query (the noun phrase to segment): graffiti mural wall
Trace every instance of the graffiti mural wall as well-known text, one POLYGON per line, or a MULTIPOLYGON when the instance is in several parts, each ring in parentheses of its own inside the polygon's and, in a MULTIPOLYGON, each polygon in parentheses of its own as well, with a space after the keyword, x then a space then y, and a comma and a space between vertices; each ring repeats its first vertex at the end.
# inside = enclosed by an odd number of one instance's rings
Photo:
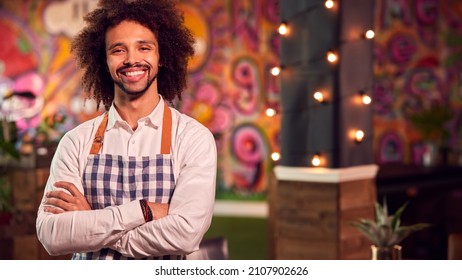
POLYGON ((56 141, 67 131, 79 123, 97 115, 96 104, 84 100, 85 95, 82 91, 79 84, 79 74, 69 53, 70 49, 70 41, 69 37, 76 33, 82 23, 81 15, 89 10, 92 6, 82 5, 76 1, 2 1, 0 11, 0 80, 1 116, 15 122, 19 133, 17 145, 22 145, 23 140, 32 138, 38 141, 56 141), (58 24, 57 16, 65 15, 67 22, 58 24), (59 122, 59 126, 54 125, 59 122))
POLYGON ((278 13, 277 0, 204 1, 200 0, 183 1, 183 9, 193 31, 198 39, 198 53, 191 66, 189 88, 179 107, 181 111, 188 113, 203 123, 214 133, 217 143, 219 155, 218 198, 252 198, 263 197, 268 181, 268 175, 272 168, 271 153, 279 150, 279 117, 267 117, 265 113, 267 108, 278 108, 279 91, 276 81, 269 74, 269 69, 278 63, 278 38, 275 31, 278 23, 278 13))
POLYGON ((375 82, 373 90, 375 98, 375 118, 374 122, 376 159, 379 164, 399 162, 422 164, 423 143, 427 140, 435 141, 453 151, 460 151, 462 145, 462 1, 456 0, 376 0, 376 22, 375 20, 376 37, 374 70, 375 82), (431 125, 438 126, 443 130, 428 133, 417 128, 423 126, 430 130, 431 125), (427 120, 422 117, 417 120, 416 116, 427 116, 427 120))
MULTIPOLYGON (((183 112, 199 120, 215 134, 219 155, 219 165, 217 197, 224 199, 264 199, 269 175, 273 165, 270 153, 279 152, 279 116, 268 117, 265 113, 267 108, 280 109, 278 80, 268 74, 271 67, 278 64, 279 41, 275 30, 279 20, 277 0, 182 0, 180 6, 185 14, 186 23, 196 36, 196 55, 189 65, 189 84, 182 101, 174 104, 183 112)), ((435 108, 449 108, 450 118, 445 124, 444 144, 456 151, 462 149, 462 13, 462 2, 457 0, 376 0, 374 84, 373 91, 375 98, 374 138, 376 159, 379 164, 398 162, 421 163, 425 138, 412 122, 412 116, 424 110, 435 108)), ((18 130, 18 149, 27 138, 39 141, 56 141, 67 131, 80 123, 101 113, 93 102, 85 99, 86 94, 80 87, 80 75, 70 54, 70 39, 82 26, 82 16, 96 6, 97 0, 29 0, 25 1, 0 1, 0 117, 16 122, 18 130)))
MULTIPOLYGON (((269 175, 273 165, 271 153, 279 151, 279 116, 268 117, 265 113, 267 108, 279 109, 279 90, 277 80, 268 74, 271 67, 278 64, 278 38, 275 30, 278 23, 278 0, 183 0, 179 7, 184 11, 186 23, 196 37, 196 54, 189 66, 188 90, 183 94, 183 100, 174 104, 181 111, 197 119, 211 130, 215 136, 219 154, 219 164, 217 197, 224 199, 264 199, 269 175)), ((18 129, 18 147, 23 139, 40 139, 42 128, 60 116, 60 125, 55 127, 54 134, 47 133, 48 140, 58 140, 62 133, 101 113, 93 102, 85 99, 86 94, 80 87, 80 75, 70 54, 70 39, 82 26, 82 16, 96 7, 96 0, 31 0, 27 1, 0 1, 0 96, 2 100, 1 116, 16 122, 18 129)))

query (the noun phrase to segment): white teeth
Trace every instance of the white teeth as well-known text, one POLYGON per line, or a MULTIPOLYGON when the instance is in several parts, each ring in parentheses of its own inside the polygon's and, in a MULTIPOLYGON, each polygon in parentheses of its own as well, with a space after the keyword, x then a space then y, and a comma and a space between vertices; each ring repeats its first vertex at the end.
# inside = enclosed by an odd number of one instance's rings
POLYGON ((145 72, 143 71, 134 71, 132 72, 126 72, 125 75, 131 77, 143 74, 145 72))

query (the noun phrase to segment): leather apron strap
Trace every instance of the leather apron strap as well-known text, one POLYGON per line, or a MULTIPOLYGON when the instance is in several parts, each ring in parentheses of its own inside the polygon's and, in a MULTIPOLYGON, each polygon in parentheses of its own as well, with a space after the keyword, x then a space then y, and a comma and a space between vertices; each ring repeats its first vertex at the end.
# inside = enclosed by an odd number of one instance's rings
POLYGON ((171 111, 166 102, 164 102, 164 108, 162 129, 161 150, 161 154, 170 154, 171 143, 172 127, 172 115, 171 111))
MULTIPOLYGON (((172 115, 171 111, 166 102, 164 102, 164 108, 162 128, 161 149, 161 154, 170 154, 171 141, 172 121, 172 115)), ((108 120, 108 113, 106 112, 101 123, 100 124, 96 133, 90 152, 90 154, 98 154, 102 147, 104 138, 104 134, 107 126, 108 120)))
POLYGON ((108 119, 108 113, 106 112, 102 121, 99 126, 94 139, 90 152, 90 154, 98 154, 102 147, 103 143, 104 133, 107 125, 108 119))

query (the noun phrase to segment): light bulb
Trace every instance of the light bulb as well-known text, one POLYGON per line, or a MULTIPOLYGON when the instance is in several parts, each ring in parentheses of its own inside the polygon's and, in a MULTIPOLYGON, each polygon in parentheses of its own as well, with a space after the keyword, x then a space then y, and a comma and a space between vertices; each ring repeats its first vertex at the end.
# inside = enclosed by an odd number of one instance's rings
POLYGON ((279 153, 275 152, 274 151, 271 155, 272 160, 274 161, 278 161, 280 158, 281 157, 279 153))
POLYGON ((365 90, 360 90, 358 91, 359 97, 360 97, 363 104, 368 105, 372 102, 372 98, 367 94, 365 90))
POLYGON ((363 95, 362 96, 362 101, 365 105, 369 105, 372 101, 371 97, 369 95, 365 94, 363 95))
POLYGON ((313 156, 311 161, 312 165, 317 167, 320 166, 321 162, 321 159, 319 154, 318 153, 313 156))
POLYGON ((355 133, 355 138, 356 142, 360 143, 361 142, 363 141, 365 135, 364 131, 360 130, 357 130, 355 133))
POLYGON ((320 103, 323 103, 324 101, 324 97, 323 93, 322 93, 318 91, 319 92, 315 92, 313 95, 314 99, 320 103))
POLYGON ((277 76, 279 75, 281 70, 280 69, 280 68, 276 66, 271 69, 271 73, 273 76, 277 76))
POLYGON ((375 35, 374 31, 372 30, 368 30, 364 35, 366 39, 373 39, 375 35))
POLYGON ((333 0, 328 0, 326 1, 325 2, 325 7, 329 9, 333 8, 335 3, 333 0))
POLYGON ((332 63, 336 62, 338 58, 335 52, 331 51, 330 50, 327 54, 327 60, 332 63))
POLYGON ((272 117, 276 115, 276 110, 272 108, 268 108, 267 110, 266 108, 266 114, 268 117, 272 117))
POLYGON ((284 35, 288 33, 288 26, 286 22, 283 22, 279 25, 278 32, 280 35, 284 35))

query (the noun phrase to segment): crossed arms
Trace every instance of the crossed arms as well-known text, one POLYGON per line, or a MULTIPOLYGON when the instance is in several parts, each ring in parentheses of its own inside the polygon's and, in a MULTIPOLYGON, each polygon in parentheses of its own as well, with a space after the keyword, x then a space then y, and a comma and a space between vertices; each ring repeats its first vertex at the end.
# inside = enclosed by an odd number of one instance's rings
POLYGON ((192 135, 191 141, 208 142, 202 145, 187 146, 183 149, 194 149, 193 156, 180 159, 181 167, 176 180, 176 187, 169 206, 150 204, 155 220, 146 223, 138 200, 117 206, 112 206, 102 209, 92 210, 87 202, 83 192, 78 164, 79 158, 73 139, 65 136, 60 143, 52 163, 50 174, 42 201, 39 208, 36 226, 38 237, 48 252, 52 255, 60 255, 69 253, 98 251, 104 248, 114 249, 127 257, 139 258, 153 256, 188 254, 196 250, 211 221, 215 194, 216 160, 216 149, 213 137, 197 139, 192 135))

